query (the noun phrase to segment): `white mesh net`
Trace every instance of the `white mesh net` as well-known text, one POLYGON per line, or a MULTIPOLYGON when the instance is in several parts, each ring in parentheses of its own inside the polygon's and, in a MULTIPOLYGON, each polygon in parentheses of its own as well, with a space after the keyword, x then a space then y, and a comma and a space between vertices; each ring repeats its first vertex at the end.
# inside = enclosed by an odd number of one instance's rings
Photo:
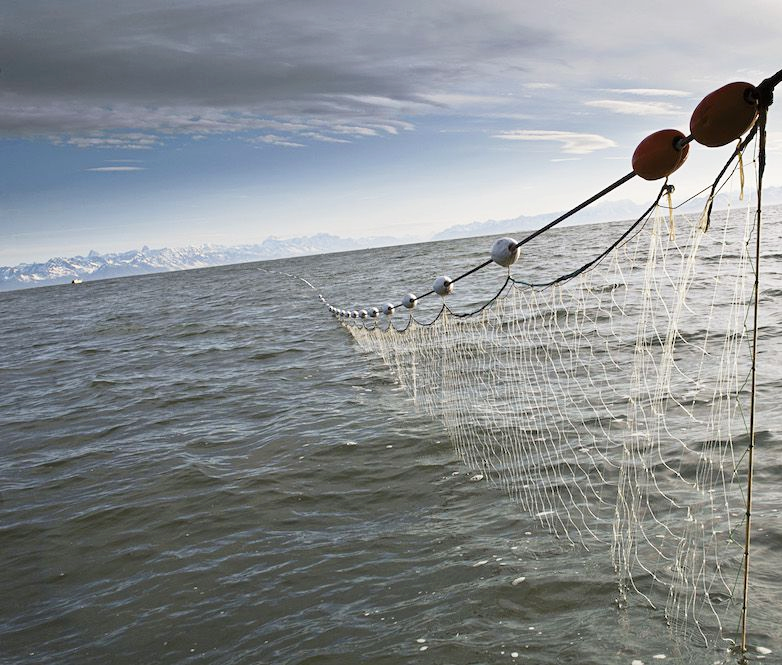
POLYGON ((755 223, 754 211, 744 203, 741 212, 715 214, 707 231, 698 219, 669 220, 667 209, 660 210, 594 267, 574 278, 549 287, 534 287, 510 280, 498 298, 474 316, 455 316, 447 307, 432 323, 421 323, 404 315, 346 326, 362 349, 379 354, 417 403, 429 415, 441 418, 465 464, 475 473, 505 488, 526 513, 557 537, 578 547, 610 546, 623 601, 635 597, 663 610, 673 630, 710 642, 737 630, 745 503, 741 468, 747 445, 748 380, 751 359, 746 331, 755 274, 748 250, 755 223))

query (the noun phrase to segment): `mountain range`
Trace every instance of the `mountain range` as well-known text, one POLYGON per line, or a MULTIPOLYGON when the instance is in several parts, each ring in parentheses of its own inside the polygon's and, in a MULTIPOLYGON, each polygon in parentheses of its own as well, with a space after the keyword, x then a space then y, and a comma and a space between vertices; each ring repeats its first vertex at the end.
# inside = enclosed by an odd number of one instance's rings
MULTIPOLYGON (((120 253, 102 254, 92 251, 85 256, 66 258, 56 257, 42 263, 19 264, 13 267, 0 267, 0 292, 23 288, 111 278, 291 257, 362 249, 421 241, 427 238, 396 238, 392 237, 344 238, 328 234, 317 234, 312 236, 287 239, 271 237, 258 244, 232 246, 204 245, 196 247, 151 249, 147 247, 120 253)), ((428 239, 438 240, 536 230, 559 216, 560 212, 490 221, 451 226, 428 239)), ((567 222, 581 224, 622 220, 636 218, 647 207, 628 200, 598 202, 582 211, 574 219, 567 222)), ((764 189, 764 205, 782 204, 782 187, 769 187, 764 189)), ((705 206, 705 198, 698 198, 681 207, 682 212, 699 212, 705 206)), ((726 207, 728 199, 720 194, 715 200, 715 210, 726 207)))
POLYGON ((314 254, 354 250, 399 243, 400 239, 378 237, 357 239, 343 238, 327 234, 283 240, 272 236, 259 244, 231 246, 203 245, 195 247, 151 249, 146 246, 139 250, 132 250, 120 253, 101 254, 92 250, 87 255, 67 258, 57 257, 41 263, 26 263, 11 267, 0 267, 0 292, 37 286, 71 283, 75 280, 85 281, 240 263, 314 254))
MULTIPOLYGON (((431 240, 441 240, 506 233, 517 231, 530 231, 538 229, 561 215, 564 210, 530 216, 523 215, 512 219, 500 220, 477 221, 472 223, 452 226, 432 236, 431 240)), ((649 204, 639 204, 630 200, 600 202, 589 206, 567 221, 565 225, 587 224, 635 219, 647 209, 649 204)), ((693 199, 677 207, 677 212, 689 214, 702 212, 706 203, 706 196, 701 196, 693 199)), ((763 191, 763 207, 782 204, 782 187, 766 187, 763 191)), ((713 210, 719 210, 727 208, 732 197, 725 194, 716 194, 714 202, 713 210)), ((665 199, 660 204, 665 205, 665 199)))

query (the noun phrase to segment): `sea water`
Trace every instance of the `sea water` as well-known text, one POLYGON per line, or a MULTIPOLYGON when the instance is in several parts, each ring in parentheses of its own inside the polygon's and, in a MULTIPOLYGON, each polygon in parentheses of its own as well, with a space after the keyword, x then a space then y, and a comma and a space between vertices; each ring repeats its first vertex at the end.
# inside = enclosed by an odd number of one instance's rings
MULTIPOLYGON (((669 636, 661 613, 635 601, 619 610, 615 575, 606 549, 585 550, 557 542, 501 490, 479 479, 455 454, 441 424, 421 414, 377 357, 363 355, 309 287, 280 273, 294 273, 310 280, 331 303, 352 308, 399 301, 406 291, 426 292, 437 273, 456 274, 484 260, 493 238, 443 242, 25 290, 0 295, 0 663, 422 664, 513 663, 731 663, 723 643, 704 648, 669 636)), ((780 556, 782 549, 782 421, 776 405, 782 381, 778 337, 782 329, 782 245, 778 211, 767 227, 763 273, 759 417, 750 614, 750 658, 779 663, 782 656, 780 556)), ((537 272, 572 269, 573 249, 605 246, 611 225, 561 229, 537 272)), ((478 303, 502 282, 502 270, 495 267, 457 285, 466 303, 478 303)))

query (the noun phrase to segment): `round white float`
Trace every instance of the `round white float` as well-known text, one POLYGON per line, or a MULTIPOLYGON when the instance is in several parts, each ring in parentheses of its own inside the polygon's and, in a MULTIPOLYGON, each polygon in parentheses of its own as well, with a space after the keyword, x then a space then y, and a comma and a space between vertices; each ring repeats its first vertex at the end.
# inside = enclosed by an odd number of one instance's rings
POLYGON ((453 291, 453 283, 448 276, 439 276, 434 282, 433 287, 433 291, 439 295, 443 297, 452 293, 453 291))
POLYGON ((503 237, 495 241, 491 249, 491 258, 494 262, 503 267, 509 267, 518 260, 520 253, 520 248, 516 247, 517 243, 515 239, 508 237, 503 237))

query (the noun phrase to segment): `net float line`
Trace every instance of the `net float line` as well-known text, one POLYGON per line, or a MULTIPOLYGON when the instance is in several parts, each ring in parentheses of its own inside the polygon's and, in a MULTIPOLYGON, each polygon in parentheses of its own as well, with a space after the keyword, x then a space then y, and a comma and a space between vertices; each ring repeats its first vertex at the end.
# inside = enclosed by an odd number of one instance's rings
MULTIPOLYGON (((522 239, 498 239, 492 249, 490 258, 453 278, 443 274, 437 277, 429 290, 420 295, 411 292, 395 303, 391 301, 375 308, 388 318, 401 309, 412 312, 417 302, 432 295, 439 295, 444 298, 452 293, 457 282, 493 264, 508 267, 518 260, 520 248, 636 177, 651 181, 666 179, 683 166, 689 153, 689 144, 694 141, 707 147, 721 147, 739 139, 744 133, 751 132, 740 143, 712 185, 704 217, 707 228, 714 196, 720 181, 734 159, 739 158, 744 148, 754 136, 759 110, 772 105, 774 88, 782 79, 782 69, 756 86, 742 81, 727 84, 706 95, 692 113, 688 136, 675 129, 663 129, 650 134, 639 143, 631 158, 632 170, 597 193, 522 239), (495 249, 499 242, 505 246, 505 250, 495 249)), ((360 316, 361 310, 347 310, 323 300, 330 312, 338 319, 357 323, 378 317, 360 316)), ((551 282, 562 281, 559 277, 551 282)))

